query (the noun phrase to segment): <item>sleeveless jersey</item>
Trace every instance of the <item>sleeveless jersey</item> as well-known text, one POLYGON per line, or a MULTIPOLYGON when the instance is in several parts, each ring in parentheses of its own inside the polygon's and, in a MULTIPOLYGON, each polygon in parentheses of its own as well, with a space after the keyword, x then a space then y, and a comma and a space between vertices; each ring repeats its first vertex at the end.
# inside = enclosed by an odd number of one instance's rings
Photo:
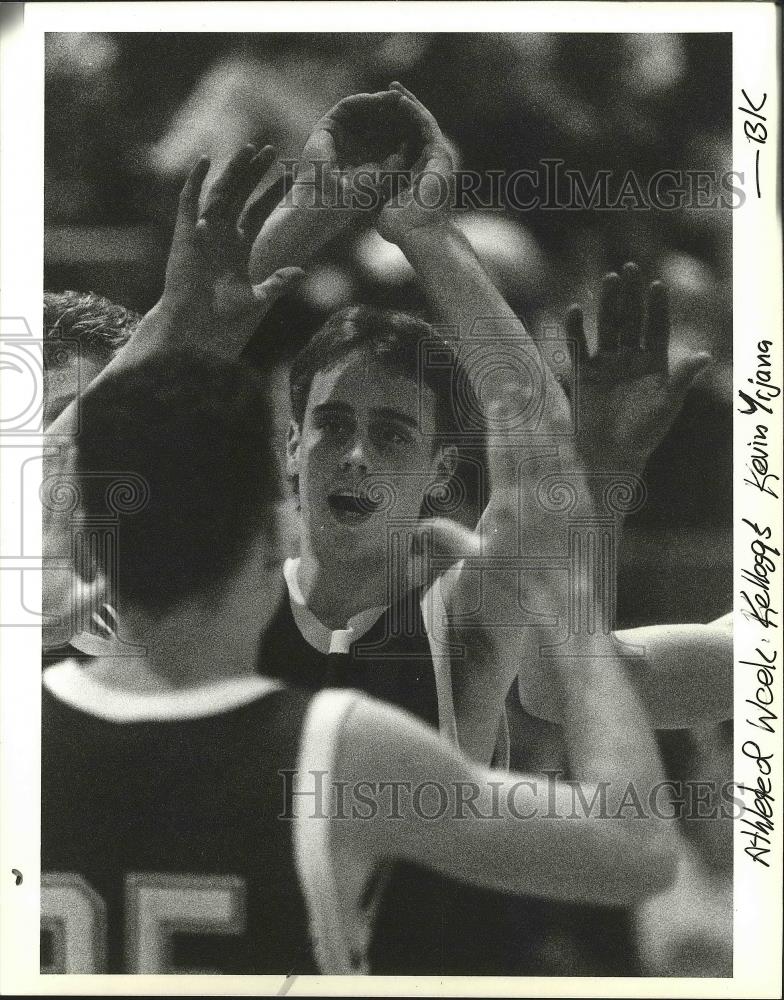
POLYGON ((184 692, 152 696, 101 689, 75 662, 65 662, 45 672, 42 706, 42 971, 131 973, 196 972, 276 974, 363 971, 362 947, 351 949, 342 937, 340 909, 324 889, 332 864, 327 841, 313 841, 314 826, 298 819, 293 805, 292 777, 303 764, 329 772, 341 715, 352 696, 340 691, 343 707, 326 715, 315 708, 329 696, 283 689, 260 678, 242 678, 184 692), (330 929, 314 936, 313 924, 330 929))
MULTIPOLYGON (((437 729, 439 721, 439 709, 433 660, 420 605, 420 594, 415 590, 386 611, 372 627, 352 645, 344 660, 342 686, 350 687, 406 710, 437 729)), ((312 646, 303 636, 293 616, 289 599, 284 598, 260 645, 257 669, 263 674, 312 691, 328 686, 335 654, 323 653, 312 646)))
MULTIPOLYGON (((478 889, 439 875, 417 864, 395 863, 381 899, 369 954, 370 968, 375 974, 466 975, 639 975, 627 917, 608 908, 578 906, 478 889)), ((446 701, 436 697, 437 677, 421 606, 421 593, 414 592, 382 615, 374 626, 353 644, 340 673, 351 678, 351 686, 404 709, 444 732, 438 709, 446 701)), ((315 691, 335 683, 330 654, 318 651, 303 637, 293 615, 289 599, 285 598, 260 646, 258 670, 315 691)), ((498 746, 500 760, 508 759, 508 736, 504 718, 498 746)))
MULTIPOLYGON (((484 891, 447 878, 413 863, 396 863, 392 867, 380 898, 369 954, 370 970, 377 974, 519 974, 532 950, 526 944, 536 939, 526 919, 529 911, 525 901, 493 891, 484 891)), ((350 686, 410 712, 435 728, 439 728, 439 702, 436 689, 436 673, 421 605, 421 592, 413 591, 381 615, 376 623, 341 658, 339 685, 350 686)), ((335 684, 334 655, 315 649, 303 636, 293 615, 289 599, 284 599, 260 646, 257 670, 314 691, 335 684)))

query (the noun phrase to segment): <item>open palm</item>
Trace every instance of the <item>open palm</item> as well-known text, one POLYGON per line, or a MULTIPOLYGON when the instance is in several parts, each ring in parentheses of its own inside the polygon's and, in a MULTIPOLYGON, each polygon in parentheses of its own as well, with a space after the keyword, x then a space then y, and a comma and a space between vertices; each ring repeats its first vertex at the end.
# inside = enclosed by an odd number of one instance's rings
POLYGON ((167 346, 193 346, 229 357, 238 356, 263 316, 291 282, 303 273, 297 268, 281 269, 260 283, 252 284, 248 274, 250 239, 239 226, 242 209, 250 194, 274 161, 274 150, 268 146, 258 152, 248 144, 235 154, 208 193, 200 214, 199 203, 202 184, 209 168, 209 161, 203 157, 193 168, 181 192, 177 219, 167 268, 163 297, 155 309, 169 321, 165 324, 156 324, 156 329, 165 330, 170 341, 167 346))
POLYGON ((566 335, 576 343, 577 369, 571 386, 577 397, 577 444, 587 469, 628 471, 639 475, 653 452, 669 431, 695 378, 709 362, 711 356, 704 352, 687 355, 670 365, 668 353, 671 328, 667 288, 661 281, 651 283, 644 309, 641 274, 636 264, 627 263, 620 274, 610 273, 601 282, 597 328, 597 352, 590 357, 587 349, 583 313, 579 306, 571 306, 566 317, 566 335))

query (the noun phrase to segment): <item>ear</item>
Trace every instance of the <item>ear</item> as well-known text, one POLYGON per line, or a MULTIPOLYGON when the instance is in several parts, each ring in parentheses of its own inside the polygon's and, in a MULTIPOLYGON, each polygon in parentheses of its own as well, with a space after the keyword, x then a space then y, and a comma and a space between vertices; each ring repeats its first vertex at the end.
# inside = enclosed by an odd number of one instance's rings
POLYGON ((458 461, 458 454, 456 446, 452 445, 441 447, 438 459, 437 472, 437 476, 439 480, 448 480, 454 475, 458 461))
POLYGON ((291 421, 289 427, 287 438, 286 455, 286 472, 289 477, 299 476, 299 451, 301 440, 301 433, 299 425, 295 421, 291 421))

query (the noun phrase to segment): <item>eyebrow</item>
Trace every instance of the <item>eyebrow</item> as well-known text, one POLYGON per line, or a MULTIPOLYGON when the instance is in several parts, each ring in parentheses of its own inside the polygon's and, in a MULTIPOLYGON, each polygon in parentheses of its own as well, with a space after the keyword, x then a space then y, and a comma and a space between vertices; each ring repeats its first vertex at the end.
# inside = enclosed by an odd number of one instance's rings
POLYGON ((397 421, 406 425, 415 430, 420 430, 419 422, 408 414, 394 408, 384 407, 372 409, 373 414, 388 419, 397 421))
MULTIPOLYGON (((371 410, 373 416, 395 421, 406 425, 412 429, 419 430, 419 422, 415 418, 404 412, 392 407, 378 407, 371 410)), ((313 410, 314 415, 319 415, 331 412, 337 412, 345 414, 354 414, 354 409, 349 404, 338 401, 330 401, 315 406, 313 410)))

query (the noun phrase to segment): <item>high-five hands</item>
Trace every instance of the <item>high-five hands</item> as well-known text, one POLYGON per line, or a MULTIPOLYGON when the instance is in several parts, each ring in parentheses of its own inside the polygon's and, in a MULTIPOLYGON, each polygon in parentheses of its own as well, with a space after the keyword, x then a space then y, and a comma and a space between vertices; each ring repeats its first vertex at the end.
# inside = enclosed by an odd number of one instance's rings
POLYGON ((354 225, 372 222, 377 215, 383 197, 380 193, 385 176, 393 176, 411 163, 411 149, 416 143, 416 133, 409 118, 398 113, 402 95, 394 90, 370 94, 357 94, 344 98, 317 121, 301 153, 292 186, 256 237, 249 261, 250 274, 257 281, 280 265, 303 264, 315 255, 325 244, 354 225))
POLYGON ((397 81, 390 84, 390 91, 400 96, 396 111, 404 126, 411 136, 408 149, 413 145, 413 163, 410 168, 410 182, 397 190, 383 208, 376 224, 378 231, 385 239, 398 244, 418 228, 443 225, 448 218, 453 179, 453 163, 450 148, 434 116, 415 95, 397 81))
POLYGON ((627 262, 620 274, 608 273, 602 281, 599 298, 597 352, 590 356, 587 349, 582 308, 575 304, 567 311, 565 324, 566 336, 576 341, 578 418, 577 445, 588 469, 641 473, 651 455, 670 429, 694 380, 711 360, 707 352, 691 353, 670 364, 668 355, 671 327, 667 288, 662 282, 653 282, 648 291, 646 308, 644 304, 643 284, 639 266, 627 262))
POLYGON ((338 189, 343 188, 344 195, 351 193, 358 174, 374 175, 402 169, 406 163, 408 139, 395 113, 400 103, 401 94, 391 90, 372 94, 356 94, 343 99, 317 122, 303 149, 297 173, 297 180, 318 175, 322 176, 324 188, 316 193, 321 194, 326 205, 349 203, 349 198, 337 201, 338 189))
POLYGON ((199 206, 202 185, 209 168, 209 160, 201 158, 190 172, 181 192, 162 298, 142 322, 132 341, 135 350, 170 348, 196 348, 231 358, 238 356, 262 318, 277 299, 303 272, 297 268, 283 268, 254 285, 248 275, 249 244, 238 224, 242 210, 252 191, 271 166, 275 155, 273 148, 267 145, 258 153, 252 145, 247 145, 235 154, 208 193, 200 213, 199 206))

